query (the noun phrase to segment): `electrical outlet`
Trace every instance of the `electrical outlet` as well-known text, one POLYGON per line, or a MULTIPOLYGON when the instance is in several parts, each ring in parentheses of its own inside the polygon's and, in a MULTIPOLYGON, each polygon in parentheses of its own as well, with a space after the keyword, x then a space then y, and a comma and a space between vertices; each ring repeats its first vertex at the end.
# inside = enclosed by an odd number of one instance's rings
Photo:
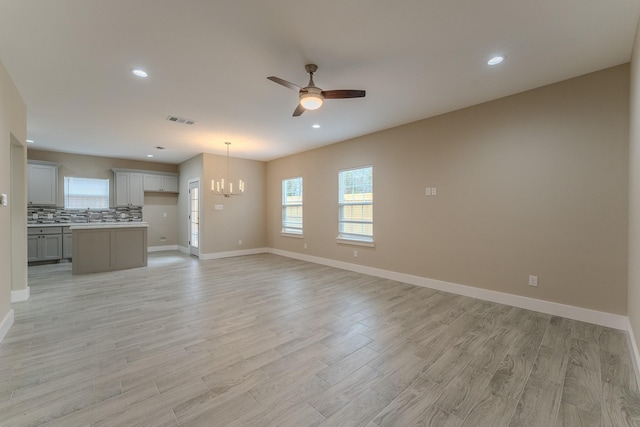
POLYGON ((304 243, 304 249, 307 249, 308 246, 307 243, 304 243))
POLYGON ((354 249, 353 256, 357 258, 358 256, 358 252, 359 251, 355 250, 354 249))
POLYGON ((431 194, 432 196, 436 196, 437 194, 437 192, 436 187, 432 187, 431 190, 431 194))
POLYGON ((530 275, 529 278, 529 283, 528 281, 529 286, 532 286, 537 287, 538 285, 538 276, 530 275))
POLYGON ((8 204, 8 198, 7 194, 1 194, 0 197, 0 205, 6 207, 8 204))
POLYGON ((164 212, 163 215, 164 218, 167 218, 167 212, 164 212))
POLYGON ((238 245, 242 245, 242 240, 238 240, 238 245))
POLYGON ((432 195, 432 191, 431 187, 426 187, 425 194, 426 196, 430 196, 432 195))

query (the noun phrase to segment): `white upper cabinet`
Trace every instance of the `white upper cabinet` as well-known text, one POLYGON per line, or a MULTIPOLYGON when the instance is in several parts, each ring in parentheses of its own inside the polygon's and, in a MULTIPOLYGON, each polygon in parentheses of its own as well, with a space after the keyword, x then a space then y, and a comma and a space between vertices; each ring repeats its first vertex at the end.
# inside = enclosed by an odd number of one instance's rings
POLYGON ((57 205, 58 181, 58 164, 30 163, 28 165, 28 203, 31 205, 57 205))
POLYGON ((143 173, 132 172, 114 171, 115 191, 115 206, 143 206, 144 202, 143 183, 143 173))
POLYGON ((144 173, 143 180, 143 190, 146 192, 167 192, 178 193, 178 176, 174 175, 170 175, 149 173, 144 173))

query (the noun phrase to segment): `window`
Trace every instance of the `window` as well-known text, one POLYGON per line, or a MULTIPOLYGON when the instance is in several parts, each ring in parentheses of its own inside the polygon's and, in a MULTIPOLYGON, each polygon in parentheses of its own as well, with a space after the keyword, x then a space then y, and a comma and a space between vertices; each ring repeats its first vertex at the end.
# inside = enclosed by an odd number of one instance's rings
POLYGON ((303 180, 301 176, 296 178, 286 179, 282 180, 282 233, 302 236, 303 230, 303 180))
POLYGON ((109 209, 109 179, 97 179, 69 177, 64 176, 64 201, 65 209, 109 209))
POLYGON ((367 167, 339 171, 339 240, 344 240, 363 243, 373 243, 373 185, 372 166, 367 167))

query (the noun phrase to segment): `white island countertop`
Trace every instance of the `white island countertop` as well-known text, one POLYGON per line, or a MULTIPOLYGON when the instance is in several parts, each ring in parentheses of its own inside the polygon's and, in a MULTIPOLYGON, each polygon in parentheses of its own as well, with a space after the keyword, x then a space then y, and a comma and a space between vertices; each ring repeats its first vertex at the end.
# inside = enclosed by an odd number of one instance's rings
POLYGON ((102 228, 125 227, 148 227, 148 222, 97 222, 95 223, 43 223, 33 224, 35 223, 27 224, 29 228, 60 227, 64 227, 93 228, 102 228))
POLYGON ((129 228, 144 227, 148 227, 148 222, 113 222, 109 223, 103 222, 105 223, 78 223, 70 224, 70 228, 73 232, 73 230, 99 229, 112 228, 129 228))

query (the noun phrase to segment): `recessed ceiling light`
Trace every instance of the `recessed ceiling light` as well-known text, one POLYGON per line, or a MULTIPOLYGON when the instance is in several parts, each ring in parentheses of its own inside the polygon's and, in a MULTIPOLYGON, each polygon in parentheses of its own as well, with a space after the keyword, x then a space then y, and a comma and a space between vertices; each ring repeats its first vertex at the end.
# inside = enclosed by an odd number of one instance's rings
POLYGON ((495 56, 488 60, 487 64, 490 65, 496 65, 501 63, 504 61, 504 57, 500 56, 495 56))
POLYGON ((311 126, 315 129, 317 129, 321 127, 319 124, 314 124, 311 126))
POLYGON ((141 69, 133 69, 132 72, 135 75, 139 77, 148 77, 148 73, 141 69))
POLYGON ((147 154, 146 157, 151 158, 153 158, 155 156, 151 154, 147 154))
POLYGON ((29 143, 34 143, 34 141, 29 139, 27 139, 26 142, 29 143))

